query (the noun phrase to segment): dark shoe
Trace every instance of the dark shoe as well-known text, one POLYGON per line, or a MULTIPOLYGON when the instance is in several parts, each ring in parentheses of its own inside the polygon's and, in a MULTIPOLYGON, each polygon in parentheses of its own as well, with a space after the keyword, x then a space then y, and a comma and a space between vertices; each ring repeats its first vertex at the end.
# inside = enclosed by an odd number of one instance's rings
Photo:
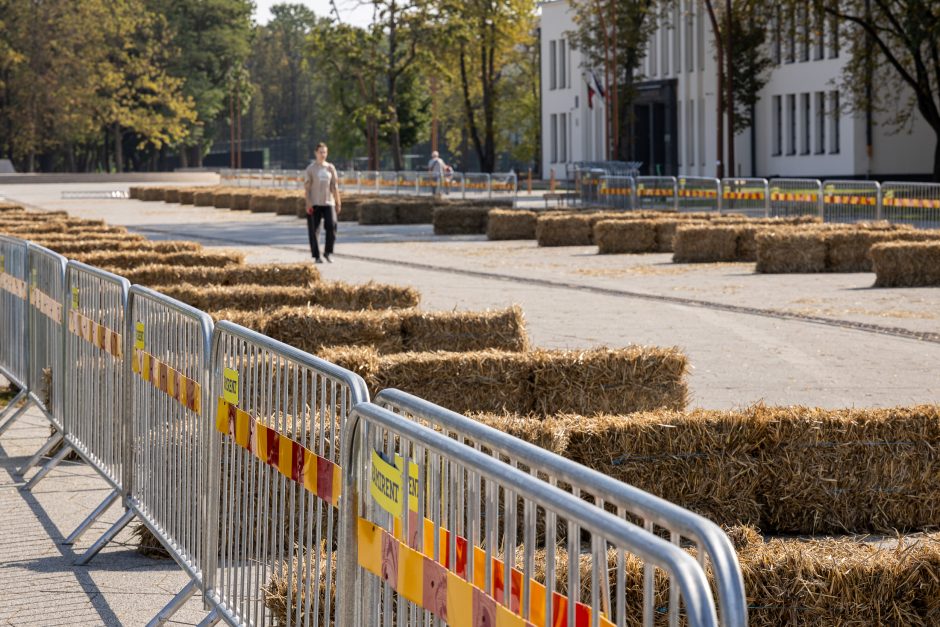
POLYGON ((322 264, 323 263, 323 259, 319 258, 321 257, 316 257, 314 262, 318 264, 322 264))
POLYGON ((325 255, 325 258, 326 262, 331 263, 333 263, 332 257, 329 255, 325 255))

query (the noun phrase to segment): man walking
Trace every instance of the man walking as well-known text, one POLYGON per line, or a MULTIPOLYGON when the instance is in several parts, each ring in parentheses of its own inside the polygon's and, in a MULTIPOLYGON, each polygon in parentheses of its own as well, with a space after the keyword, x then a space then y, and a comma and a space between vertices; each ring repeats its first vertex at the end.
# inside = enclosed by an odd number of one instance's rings
POLYGON ((304 180, 308 233, 311 251, 316 263, 322 263, 323 259, 332 264, 332 256, 335 244, 337 217, 341 210, 341 201, 338 184, 338 175, 334 166, 326 161, 328 149, 325 143, 319 142, 316 148, 315 159, 306 169, 304 180), (319 227, 322 220, 326 233, 324 255, 321 259, 319 247, 319 227))
POLYGON ((445 173, 448 168, 445 163, 440 157, 439 152, 435 150, 431 154, 431 159, 428 164, 428 170, 432 177, 434 185, 434 196, 441 196, 442 188, 445 182, 445 173))

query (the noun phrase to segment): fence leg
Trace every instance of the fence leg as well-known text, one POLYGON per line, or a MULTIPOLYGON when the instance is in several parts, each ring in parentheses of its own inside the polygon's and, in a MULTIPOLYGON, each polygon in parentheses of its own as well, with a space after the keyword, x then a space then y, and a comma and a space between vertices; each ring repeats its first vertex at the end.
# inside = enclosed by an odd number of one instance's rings
POLYGON ((220 618, 217 610, 213 610, 204 620, 199 623, 198 627, 208 627, 216 625, 220 622, 220 618))
POLYGON ((108 495, 102 503, 98 505, 95 509, 62 543, 66 545, 71 545, 78 541, 96 520, 116 502, 121 494, 115 490, 108 495))
POLYGON ((21 407, 9 418, 0 426, 0 436, 2 436, 14 422, 15 423, 29 408, 32 402, 28 402, 21 407))
POLYGON ((63 440, 63 435, 59 432, 55 432, 30 459, 24 466, 17 470, 17 474, 21 477, 38 463, 40 459, 48 453, 55 446, 63 440))
POLYGON ((58 454, 48 461, 38 473, 21 489, 28 491, 32 490, 40 481, 64 459, 67 454, 73 450, 71 445, 66 445, 60 450, 58 454))
POLYGON ((195 581, 191 581, 179 592, 173 598, 147 625, 147 627, 158 627, 166 624, 173 615, 194 595, 198 588, 195 581))
POLYGON ((127 510, 86 552, 76 561, 76 565, 85 565, 90 561, 133 519, 135 515, 133 511, 127 510))

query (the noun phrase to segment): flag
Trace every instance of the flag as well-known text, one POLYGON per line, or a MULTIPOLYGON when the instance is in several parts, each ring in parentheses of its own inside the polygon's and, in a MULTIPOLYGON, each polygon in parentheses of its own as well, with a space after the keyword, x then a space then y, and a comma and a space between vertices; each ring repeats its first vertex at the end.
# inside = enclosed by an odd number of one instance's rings
POLYGON ((589 83, 587 86, 587 102, 589 109, 593 109, 593 98, 596 92, 592 86, 589 83))
POLYGON ((602 99, 606 99, 606 95, 605 91, 598 78, 596 73, 592 69, 591 74, 593 80, 594 86, 597 92, 602 99))

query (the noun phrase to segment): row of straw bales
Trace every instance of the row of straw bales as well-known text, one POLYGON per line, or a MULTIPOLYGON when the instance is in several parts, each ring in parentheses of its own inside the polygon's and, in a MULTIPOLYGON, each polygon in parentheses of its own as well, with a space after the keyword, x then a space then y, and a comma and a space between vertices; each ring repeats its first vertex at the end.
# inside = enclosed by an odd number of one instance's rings
POLYGON ((555 415, 549 418, 518 416, 474 416, 477 420, 530 442, 541 444, 550 439, 555 453, 697 512, 722 525, 753 525, 770 534, 823 534, 916 531, 940 526, 940 498, 935 479, 940 473, 940 405, 871 409, 826 409, 756 405, 737 411, 694 410, 689 412, 664 411, 606 416, 555 415))
POLYGON ((381 354, 369 347, 325 349, 319 353, 321 357, 360 374, 372 390, 398 388, 458 412, 496 411, 547 416, 563 412, 575 412, 584 414, 627 413, 657 408, 683 409, 686 405, 688 393, 685 377, 688 365, 686 356, 674 348, 632 346, 620 349, 564 350, 540 350, 517 352, 489 350, 457 353, 440 351, 381 354))
POLYGON ((271 311, 234 309, 210 312, 217 318, 230 320, 315 355, 327 347, 350 346, 366 347, 371 352, 387 353, 442 350, 455 351, 475 351, 489 349, 508 351, 524 351, 529 345, 521 308, 513 307, 503 310, 464 312, 426 312, 415 309, 346 311, 313 306, 285 306, 271 311))
POLYGON ((306 287, 314 285, 320 281, 319 270, 308 262, 294 264, 261 264, 214 266, 187 266, 160 264, 149 264, 126 269, 121 274, 131 282, 152 287, 176 284, 187 284, 197 286, 238 286, 242 284, 273 286, 306 287))
POLYGON ((339 310, 361 310, 416 307, 421 295, 413 288, 371 282, 361 285, 353 285, 341 282, 318 282, 309 286, 295 285, 284 286, 260 284, 216 285, 176 283, 159 285, 154 289, 206 312, 228 309, 260 310, 278 308, 284 306, 301 306, 310 305, 339 310))
POLYGON ((907 242, 877 243, 872 246, 870 253, 876 277, 875 287, 915 287, 940 286, 940 241, 935 242, 907 242))

